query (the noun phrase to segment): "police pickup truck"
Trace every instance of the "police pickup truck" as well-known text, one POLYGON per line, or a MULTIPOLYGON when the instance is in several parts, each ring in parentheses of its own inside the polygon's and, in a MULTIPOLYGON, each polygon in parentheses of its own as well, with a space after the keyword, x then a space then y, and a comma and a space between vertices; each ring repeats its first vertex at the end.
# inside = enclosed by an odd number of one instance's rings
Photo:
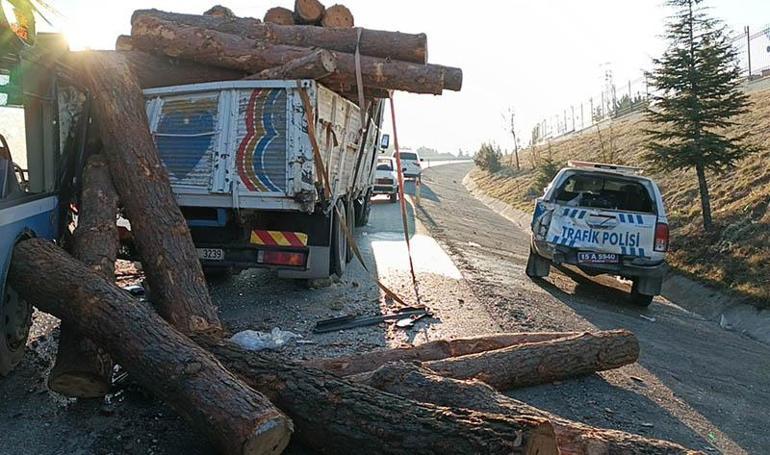
POLYGON ((654 296, 660 294, 666 266, 665 259, 669 241, 669 229, 663 201, 659 188, 651 179, 643 177, 640 169, 609 164, 571 161, 555 177, 545 190, 544 195, 537 199, 531 226, 531 247, 525 274, 532 278, 545 277, 550 273, 550 264, 570 264, 593 276, 603 274, 616 275, 632 281, 631 297, 635 303, 645 306, 650 304, 654 296))

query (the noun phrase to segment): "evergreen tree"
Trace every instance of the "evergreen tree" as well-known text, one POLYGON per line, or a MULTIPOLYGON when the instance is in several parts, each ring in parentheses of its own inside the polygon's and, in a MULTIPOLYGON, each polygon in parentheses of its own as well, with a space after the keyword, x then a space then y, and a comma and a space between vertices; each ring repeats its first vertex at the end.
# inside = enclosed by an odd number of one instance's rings
POLYGON ((667 4, 677 9, 667 23, 665 37, 670 44, 661 58, 654 60, 654 70, 647 77, 654 90, 651 104, 646 113, 652 127, 646 131, 648 138, 646 159, 659 169, 667 170, 695 168, 698 180, 704 228, 708 231, 713 227, 706 171, 721 172, 733 166, 736 161, 757 150, 744 143, 748 133, 732 137, 724 136, 724 129, 735 124, 734 117, 748 110, 749 99, 739 88, 741 75, 736 52, 721 21, 709 16, 699 0, 668 0, 667 4))

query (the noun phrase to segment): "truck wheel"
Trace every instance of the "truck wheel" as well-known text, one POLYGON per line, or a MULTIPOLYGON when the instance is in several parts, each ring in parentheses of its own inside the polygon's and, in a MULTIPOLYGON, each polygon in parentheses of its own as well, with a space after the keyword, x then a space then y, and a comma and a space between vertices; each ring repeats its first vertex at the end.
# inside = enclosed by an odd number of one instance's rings
POLYGON ((631 299, 634 304, 640 306, 645 307, 649 306, 652 302, 654 296, 650 295, 641 294, 639 291, 639 279, 633 279, 631 293, 631 299))
POLYGON ((530 247, 530 251, 525 271, 526 275, 531 278, 544 278, 548 276, 550 272, 550 262, 546 259, 542 257, 535 251, 533 247, 530 247))
POLYGON ((371 210, 371 204, 370 200, 372 196, 371 191, 369 189, 361 201, 356 203, 356 218, 355 223, 356 227, 362 227, 368 224, 371 210))
POLYGON ((389 197, 390 197, 390 202, 393 203, 397 202, 398 200, 398 194, 397 192, 395 193, 391 193, 389 197))
MULTIPOLYGON (((355 206, 352 201, 347 204, 346 215, 346 219, 349 233, 353 236, 355 232, 355 206)), ((346 241, 346 262, 348 263, 352 261, 354 255, 352 245, 351 243, 346 241)))
POLYGON ((32 307, 19 297, 15 291, 6 285, 2 295, 0 295, 0 375, 4 376, 11 372, 16 365, 20 362, 24 354, 31 324, 32 307))
POLYGON ((332 217, 330 260, 330 275, 335 274, 339 277, 342 277, 345 271, 347 263, 347 241, 341 226, 347 223, 345 211, 345 206, 340 199, 336 204, 337 210, 333 210, 332 217))

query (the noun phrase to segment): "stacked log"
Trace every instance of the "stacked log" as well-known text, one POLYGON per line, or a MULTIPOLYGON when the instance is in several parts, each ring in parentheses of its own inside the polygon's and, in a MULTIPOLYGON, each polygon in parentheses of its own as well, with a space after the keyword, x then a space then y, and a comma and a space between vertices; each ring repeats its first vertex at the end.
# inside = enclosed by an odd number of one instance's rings
POLYGON ((323 4, 317 0, 295 0, 294 11, 294 19, 296 24, 309 25, 319 25, 324 16, 325 10, 326 10, 323 4))
POLYGON ((350 28, 354 27, 354 18, 350 10, 345 6, 340 4, 336 4, 326 9, 324 16, 321 21, 321 25, 324 27, 333 28, 350 28))
POLYGON ((293 25, 295 24, 293 15, 292 11, 286 8, 280 7, 273 7, 268 10, 265 14, 263 20, 266 24, 287 25, 293 25))

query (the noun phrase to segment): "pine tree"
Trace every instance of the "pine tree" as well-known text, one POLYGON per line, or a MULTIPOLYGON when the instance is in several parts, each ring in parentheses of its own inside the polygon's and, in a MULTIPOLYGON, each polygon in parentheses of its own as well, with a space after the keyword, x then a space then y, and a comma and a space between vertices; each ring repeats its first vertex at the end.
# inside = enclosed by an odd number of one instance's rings
POLYGON ((740 89, 741 76, 736 51, 722 22, 709 16, 699 0, 668 0, 667 4, 677 9, 667 23, 665 37, 670 44, 660 59, 654 59, 654 71, 647 75, 650 85, 655 89, 651 104, 645 113, 652 126, 646 131, 648 139, 646 159, 659 169, 666 170, 695 168, 698 180, 704 229, 711 230, 713 226, 706 172, 720 173, 733 166, 736 161, 757 150, 745 143, 748 133, 731 137, 724 136, 724 129, 735 124, 734 117, 749 110, 749 99, 740 89))

